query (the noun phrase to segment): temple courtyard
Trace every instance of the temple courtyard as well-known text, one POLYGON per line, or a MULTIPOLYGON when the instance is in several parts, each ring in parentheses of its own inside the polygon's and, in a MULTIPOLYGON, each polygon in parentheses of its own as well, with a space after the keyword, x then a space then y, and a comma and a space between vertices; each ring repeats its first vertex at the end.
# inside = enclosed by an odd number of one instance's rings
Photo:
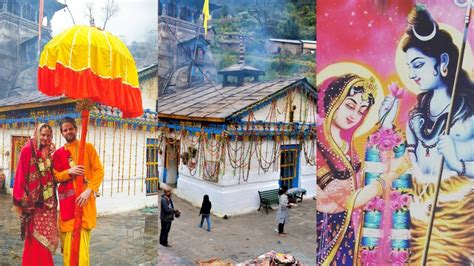
POLYGON ((290 209, 290 223, 285 226, 286 236, 279 236, 275 230, 277 226, 275 222, 276 210, 269 210, 268 216, 264 209, 247 214, 228 217, 228 219, 212 216, 212 228, 211 232, 206 231, 207 226, 205 221, 202 229, 198 227, 200 220, 199 209, 173 195, 174 206, 181 211, 181 216, 173 221, 169 237, 169 243, 172 247, 164 247, 160 245, 158 249, 158 259, 159 265, 195 265, 199 261, 207 261, 214 258, 234 264, 241 263, 255 258, 272 250, 292 255, 304 265, 315 265, 316 236, 315 231, 315 201, 310 198, 304 199, 302 203, 298 202, 298 206, 290 209))
MULTIPOLYGON (((152 208, 104 216, 99 216, 97 222, 97 227, 92 231, 91 246, 91 265, 157 265, 158 226, 158 208, 152 208)), ((20 238, 20 228, 19 219, 10 210, 13 204, 12 203, 11 195, 0 194, 0 266, 9 265, 21 265, 21 259, 23 251, 23 243, 20 238)), ((54 256, 55 265, 63 265, 62 257, 60 253, 60 247, 54 256)))

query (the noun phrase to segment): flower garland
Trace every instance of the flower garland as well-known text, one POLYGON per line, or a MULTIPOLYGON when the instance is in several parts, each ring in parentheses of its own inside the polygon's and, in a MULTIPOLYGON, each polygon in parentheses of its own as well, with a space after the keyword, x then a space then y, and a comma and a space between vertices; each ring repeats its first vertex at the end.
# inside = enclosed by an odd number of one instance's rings
MULTIPOLYGON (((412 185, 412 179, 411 174, 404 173, 392 182, 389 193, 384 197, 375 197, 366 204, 363 209, 363 222, 360 259, 363 265, 376 265, 382 262, 397 265, 407 264, 410 251, 410 214, 408 208, 411 201, 412 185), (388 252, 389 257, 383 257, 388 252), (384 235, 384 233, 391 236, 384 235)), ((364 182, 366 186, 377 180, 382 173, 386 172, 386 164, 390 158, 398 158, 404 155, 406 146, 403 136, 401 131, 388 128, 380 128, 369 137, 365 157, 366 163, 365 178, 364 182)))
POLYGON ((35 162, 36 168, 40 174, 40 186, 42 191, 42 195, 41 193, 43 203, 48 199, 54 195, 54 191, 53 187, 54 185, 52 180, 47 182, 46 177, 46 175, 49 173, 52 177, 53 173, 52 168, 51 153, 47 154, 45 159, 43 159, 41 151, 38 151, 34 152, 33 160, 34 164, 35 162))

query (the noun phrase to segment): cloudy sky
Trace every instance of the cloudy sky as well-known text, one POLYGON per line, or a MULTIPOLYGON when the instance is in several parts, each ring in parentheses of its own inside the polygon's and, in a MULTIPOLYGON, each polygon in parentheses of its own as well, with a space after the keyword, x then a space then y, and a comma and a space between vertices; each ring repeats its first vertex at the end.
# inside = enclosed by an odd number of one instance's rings
MULTIPOLYGON (((145 41, 150 30, 155 30, 157 26, 157 0, 115 0, 119 7, 119 11, 107 22, 106 30, 117 36, 121 36, 122 40, 127 43, 134 41, 145 41)), ((89 20, 85 14, 86 4, 90 2, 94 2, 95 14, 95 21, 96 25, 101 27, 103 24, 103 13, 102 8, 108 0, 96 0, 92 1, 84 0, 66 0, 67 3, 77 25, 89 25, 89 20)), ((72 19, 66 8, 56 13, 51 22, 52 24, 53 36, 59 33, 65 29, 73 25, 72 19)), ((64 3, 64 0, 58 0, 59 2, 64 3)))

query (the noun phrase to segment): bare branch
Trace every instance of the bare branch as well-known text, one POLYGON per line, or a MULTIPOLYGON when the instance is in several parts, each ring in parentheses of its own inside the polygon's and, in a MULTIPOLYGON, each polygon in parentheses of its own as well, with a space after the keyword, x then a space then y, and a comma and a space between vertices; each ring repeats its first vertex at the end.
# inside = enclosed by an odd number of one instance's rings
POLYGON ((73 23, 75 26, 75 21, 71 11, 70 10, 68 5, 67 4, 66 0, 64 0, 64 4, 66 5, 66 9, 67 9, 69 13, 73 23))
POLYGON ((114 0, 107 0, 107 2, 105 6, 102 9, 104 17, 104 23, 102 29, 105 30, 107 23, 111 17, 115 15, 119 10, 119 6, 115 2, 114 0))
POLYGON ((84 11, 85 15, 89 20, 90 25, 93 26, 94 26, 94 18, 95 14, 94 3, 92 2, 87 2, 86 5, 86 7, 84 11))

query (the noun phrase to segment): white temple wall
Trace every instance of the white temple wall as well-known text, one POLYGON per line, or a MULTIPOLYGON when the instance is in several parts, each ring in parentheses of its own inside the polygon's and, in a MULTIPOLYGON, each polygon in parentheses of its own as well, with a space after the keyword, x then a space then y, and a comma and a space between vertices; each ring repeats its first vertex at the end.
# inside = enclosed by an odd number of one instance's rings
MULTIPOLYGON (((220 175, 217 183, 204 180, 198 168, 193 176, 187 167, 181 164, 179 170, 179 175, 176 192, 177 196, 186 200, 196 206, 200 206, 204 194, 208 194, 213 204, 212 212, 218 216, 239 214, 251 212, 257 210, 259 206, 259 200, 258 191, 260 191, 279 188, 280 170, 280 162, 278 156, 275 163, 266 173, 261 169, 257 158, 254 153, 252 157, 250 171, 247 180, 247 168, 243 169, 238 168, 234 169, 231 165, 228 156, 226 156, 225 171, 223 176, 220 175)), ((307 190, 306 198, 310 198, 314 196, 316 192, 316 168, 306 163, 303 151, 300 151, 299 166, 298 187, 303 188, 307 190)), ((269 141, 268 150, 263 143, 262 153, 271 159, 273 150, 273 141, 269 141)), ((297 144, 296 140, 288 140, 280 145, 286 145, 297 144)), ((234 146, 236 142, 232 142, 234 146)))
MULTIPOLYGON (((316 113, 316 104, 313 99, 308 96, 303 94, 300 90, 292 90, 293 93, 282 97, 277 100, 276 107, 277 111, 275 113, 277 119, 273 118, 273 121, 284 122, 289 123, 289 109, 290 108, 286 107, 291 98, 292 105, 296 106, 296 109, 294 111, 293 121, 303 123, 315 123, 316 113)), ((272 108, 272 104, 270 103, 254 112, 255 120, 258 120, 268 122, 269 120, 269 115, 272 108)), ((242 117, 242 121, 249 121, 249 114, 242 117)))

